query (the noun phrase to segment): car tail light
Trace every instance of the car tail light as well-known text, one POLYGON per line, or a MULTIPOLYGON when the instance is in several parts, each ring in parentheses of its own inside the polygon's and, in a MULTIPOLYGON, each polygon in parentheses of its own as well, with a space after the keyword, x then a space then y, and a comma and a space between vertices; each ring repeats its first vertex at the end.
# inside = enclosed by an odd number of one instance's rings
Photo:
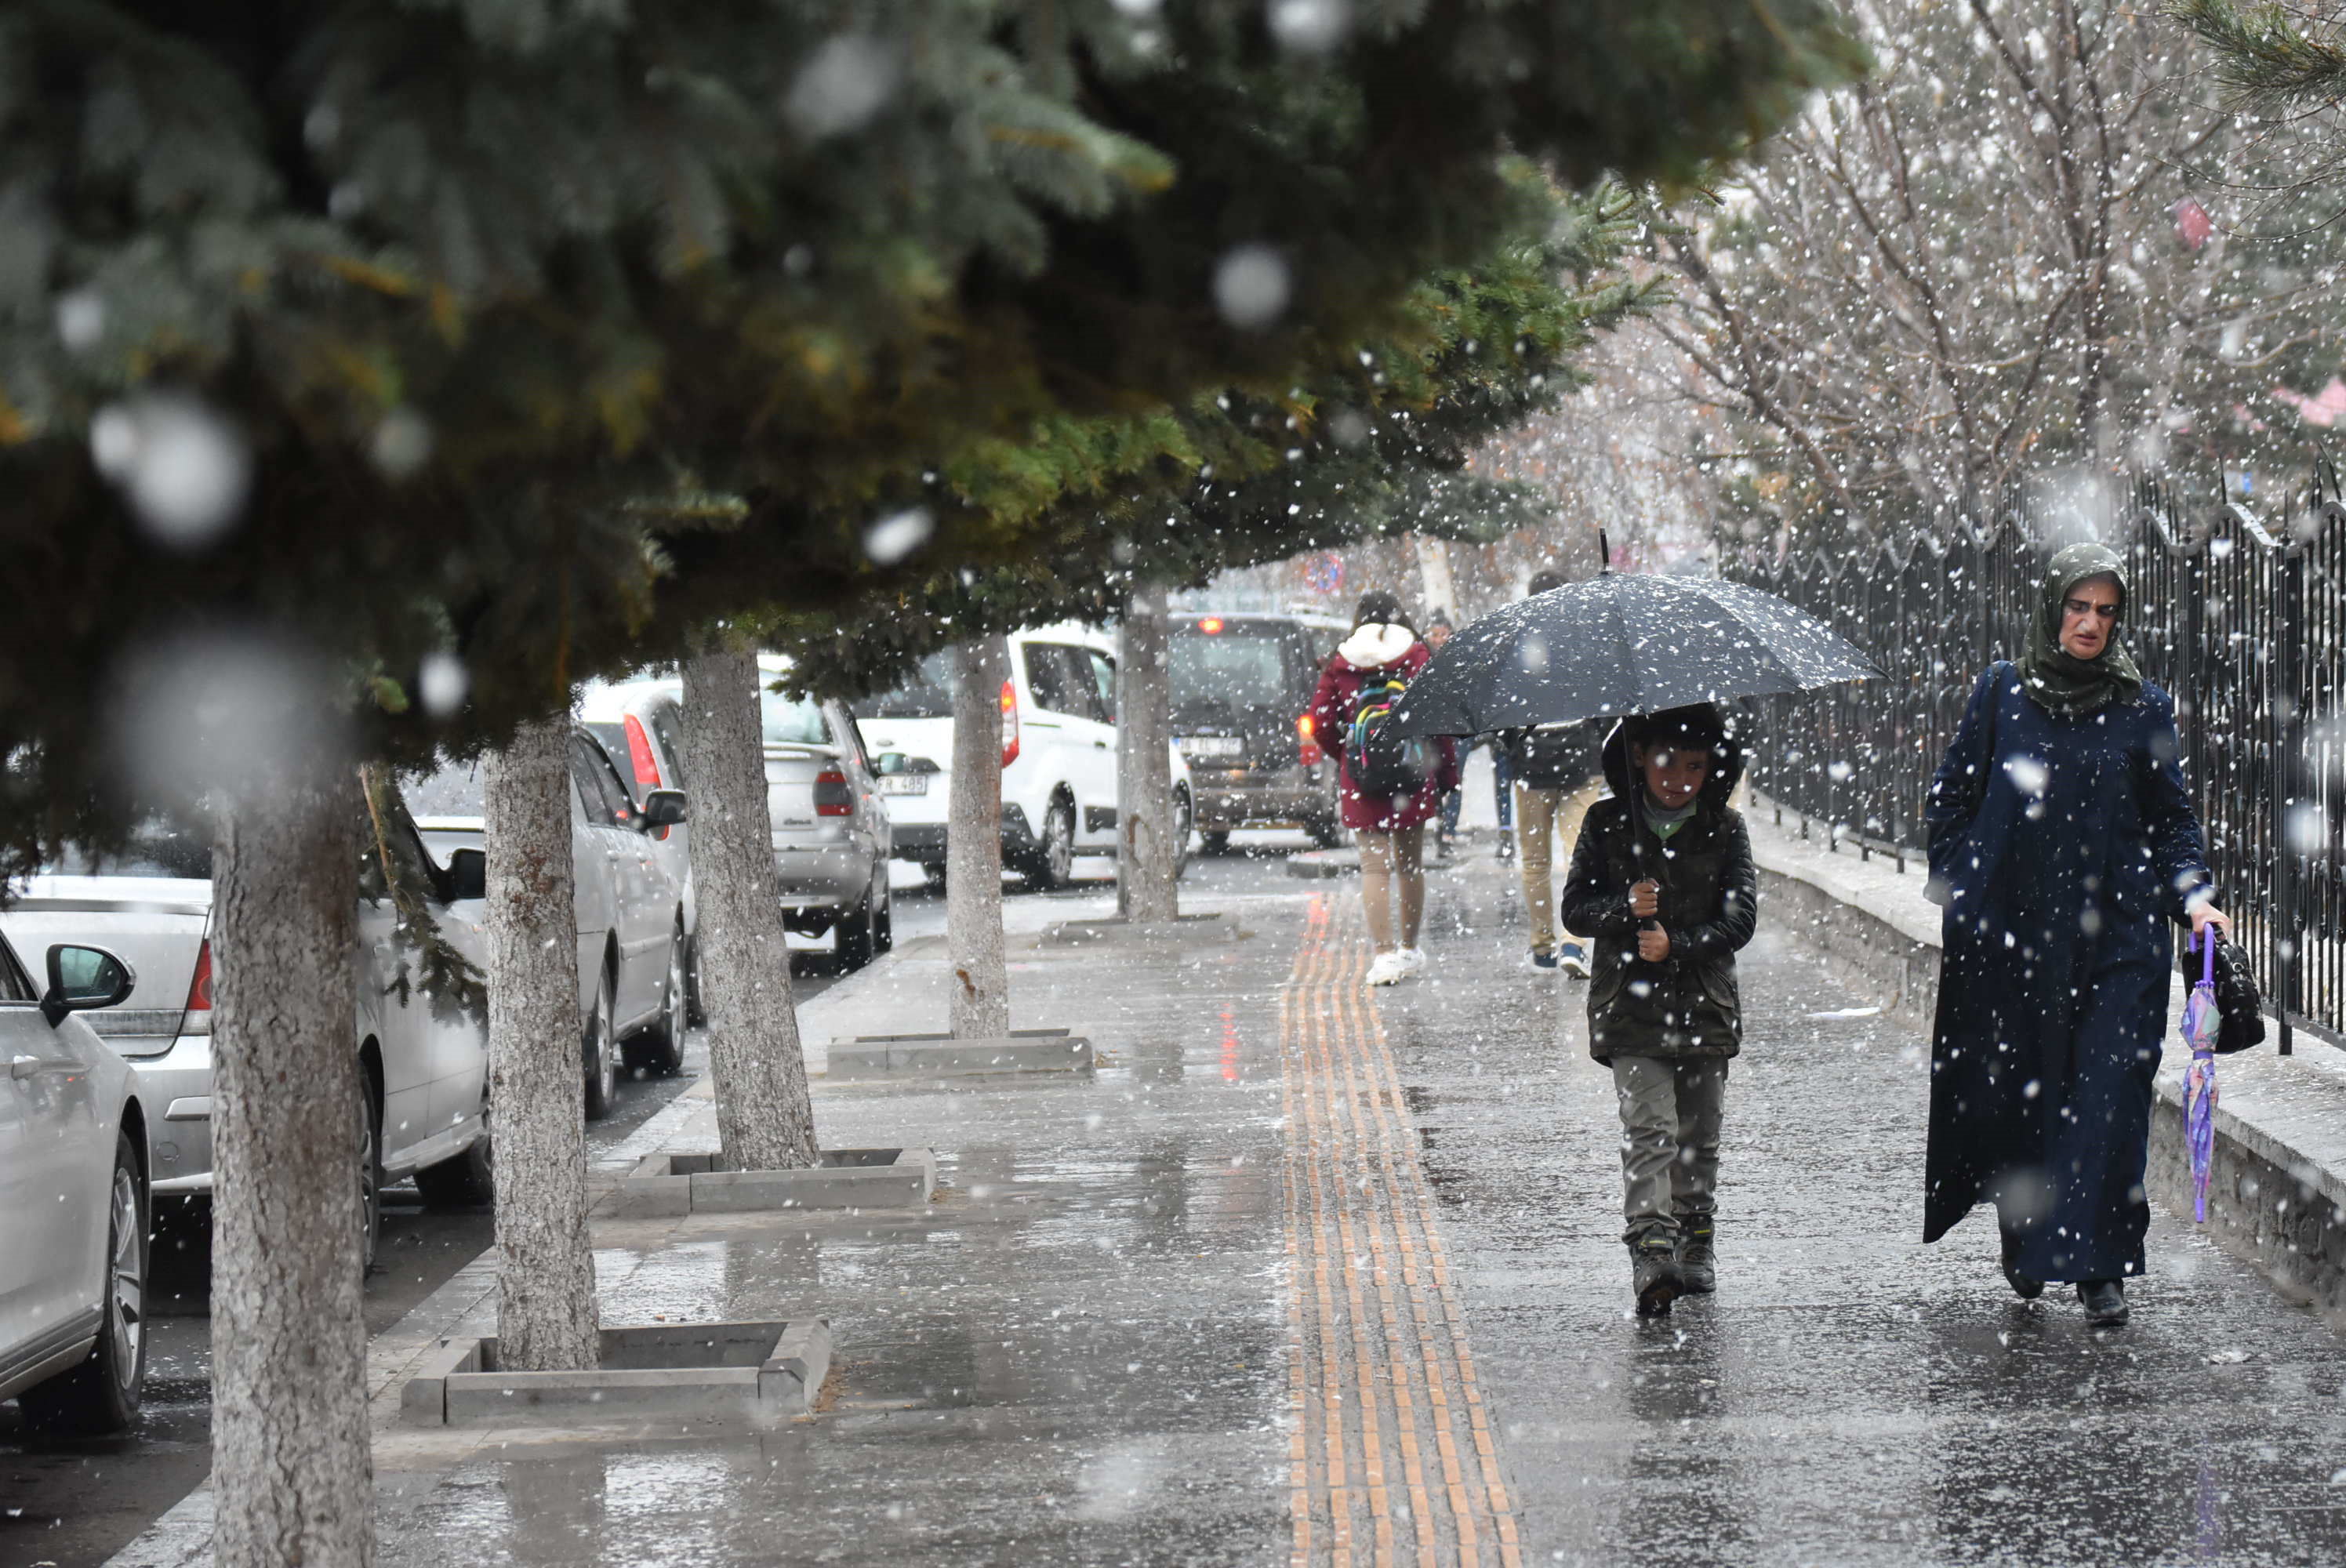
POLYGON ((1206 635, 1219 635, 1225 629, 1225 623, 1220 617, 1208 616, 1198 621, 1198 630, 1206 635))
POLYGON ((1323 753, 1315 738, 1314 726, 1311 715, 1306 714, 1298 717, 1297 723, 1301 764, 1307 767, 1317 766, 1323 759, 1323 753))
POLYGON ((1001 766, 1005 769, 1016 760, 1020 750, 1020 732, 1019 717, 1014 682, 1006 679, 1003 684, 1000 701, 1003 716, 1003 747, 1001 766))
POLYGON ((181 1033, 207 1033, 210 1032, 212 1006, 212 967, 209 938, 200 943, 180 1028, 181 1033))
MULTIPOLYGON (((625 718, 625 726, 631 767, 639 789, 646 792, 665 786, 654 752, 641 721, 631 714, 625 718)), ((657 830, 657 837, 663 841, 668 839, 670 828, 664 826, 657 830)))
POLYGON ((844 772, 837 769, 827 769, 817 774, 814 782, 813 798, 816 815, 820 817, 846 817, 853 814, 853 795, 844 772))

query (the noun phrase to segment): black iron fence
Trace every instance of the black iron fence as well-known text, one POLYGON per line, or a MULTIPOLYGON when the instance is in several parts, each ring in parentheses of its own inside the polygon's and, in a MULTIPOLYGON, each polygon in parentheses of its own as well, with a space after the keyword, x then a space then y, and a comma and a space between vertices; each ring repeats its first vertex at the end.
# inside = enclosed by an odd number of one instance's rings
POLYGON ((1878 660, 1888 678, 1771 703, 1767 735, 1751 769, 1754 786, 1836 850, 1892 858, 1902 870, 1923 875, 1923 795, 1982 668, 2016 655, 2049 553, 2078 538, 2097 537, 2127 556, 2137 590, 2125 616, 2127 642, 2147 675, 2176 697, 2187 779, 2199 808, 2220 896, 2282 1022, 2282 1050, 2294 1025, 2346 1042, 2346 496, 2337 469, 2325 460, 2273 518, 2219 494, 2199 500, 2164 480, 2142 480, 2113 499, 2015 490, 1990 506, 1960 509, 1892 544, 1831 555, 1719 546, 1722 573, 1779 594, 1828 622, 1878 660))

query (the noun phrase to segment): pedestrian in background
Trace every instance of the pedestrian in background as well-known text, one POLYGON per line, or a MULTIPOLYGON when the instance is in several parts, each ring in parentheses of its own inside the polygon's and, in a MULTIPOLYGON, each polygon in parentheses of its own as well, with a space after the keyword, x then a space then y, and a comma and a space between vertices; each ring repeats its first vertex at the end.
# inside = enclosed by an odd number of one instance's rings
POLYGON ((1605 744, 1601 761, 1612 795, 1590 808, 1574 854, 1561 911, 1567 928, 1589 933, 1595 955, 1587 1007, 1591 1054, 1613 1070, 1622 1128, 1625 1229, 1637 1311, 1647 1316, 1667 1312, 1678 1294, 1715 1289, 1715 1219, 1719 1138, 1729 1061, 1739 1052, 1740 1017, 1734 956, 1753 935, 1757 909, 1756 871, 1744 820, 1728 803, 1744 766, 1740 744, 1710 704, 1622 720, 1605 744))
MULTIPOLYGON (((1559 934, 1551 867, 1559 861, 1569 864, 1586 811, 1598 796, 1597 769, 1602 721, 1589 722, 1504 730, 1495 738, 1493 755, 1512 784, 1515 841, 1518 850, 1519 881, 1530 925, 1529 968, 1586 978, 1591 973, 1584 944, 1567 929, 1559 934)), ((1545 570, 1530 579, 1531 596, 1565 585, 1561 575, 1545 570)))
MULTIPOLYGON (((1339 745, 1340 807, 1343 824, 1354 831, 1361 858, 1362 897, 1376 953, 1365 979, 1370 985, 1390 985, 1422 972, 1426 958, 1417 945, 1425 901, 1423 845, 1425 825, 1436 819, 1442 796, 1454 787, 1457 775, 1455 742, 1443 738, 1427 744, 1416 787, 1396 794, 1368 794, 1356 783, 1354 749, 1349 742, 1339 745)), ((1346 737, 1352 735, 1363 684, 1411 680, 1423 669, 1432 656, 1408 623, 1395 596, 1379 589, 1362 596, 1352 631, 1323 667, 1310 708, 1315 735, 1346 737)))
POLYGON ((1933 1049, 1924 1241, 1936 1241, 1984 1199, 1997 1207, 2003 1273, 2019 1297, 2034 1299, 2048 1279, 2073 1282, 2089 1324, 2115 1327, 2128 1316, 2122 1280, 2145 1269, 2147 1137, 2167 1013, 2174 921, 2229 934, 2229 919, 2214 906, 2200 827, 2184 783, 2171 697, 2142 677, 2119 635, 2130 595, 2123 562, 2106 547, 2086 543, 2060 550, 2049 563, 2018 664, 1999 662, 1984 673, 1934 778, 1926 808, 1933 896, 1943 901, 1943 962, 1933 1049))
MULTIPOLYGON (((1454 851, 1463 801, 1463 789, 1454 786, 1443 794, 1440 806, 1435 845, 1437 859, 1447 861, 1454 851)), ((1439 655, 1454 630, 1446 611, 1438 608, 1429 612, 1423 640, 1431 655, 1439 655)), ((1470 742, 1461 749, 1460 760, 1462 771, 1465 758, 1471 754, 1474 743, 1470 742)))

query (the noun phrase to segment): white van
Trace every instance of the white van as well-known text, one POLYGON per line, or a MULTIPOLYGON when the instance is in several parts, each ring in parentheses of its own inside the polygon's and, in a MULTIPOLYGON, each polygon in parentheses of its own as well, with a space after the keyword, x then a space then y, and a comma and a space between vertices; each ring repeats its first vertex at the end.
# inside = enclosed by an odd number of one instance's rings
MULTIPOLYGON (((1114 856, 1118 845, 1115 639, 1092 627, 1065 623, 1011 634, 1009 679, 1005 683, 1001 831, 1005 863, 1037 890, 1056 888, 1070 880, 1075 856, 1114 856)), ((954 657, 946 651, 925 657, 909 681, 886 695, 851 702, 865 745, 880 766, 879 787, 892 827, 894 857, 922 864, 933 880, 944 876, 953 746, 954 657)), ((1177 748, 1172 750, 1177 840, 1186 863, 1195 810, 1188 771, 1177 748)))

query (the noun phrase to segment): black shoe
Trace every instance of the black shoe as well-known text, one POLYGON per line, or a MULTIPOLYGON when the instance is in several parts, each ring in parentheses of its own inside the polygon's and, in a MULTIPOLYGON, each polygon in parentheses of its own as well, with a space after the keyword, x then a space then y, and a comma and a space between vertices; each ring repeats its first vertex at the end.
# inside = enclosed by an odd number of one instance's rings
POLYGON ((1686 1288, 1678 1261, 1675 1240, 1666 1232, 1653 1231, 1630 1245, 1637 1316, 1647 1317, 1668 1315, 1673 1301, 1686 1288))
POLYGON ((2022 1299, 2033 1300, 2041 1296, 2045 1287, 2043 1281, 2019 1272, 2017 1263, 2021 1244, 2020 1238, 2009 1230, 2001 1233, 2001 1260, 2004 1275, 2014 1292, 2022 1299))
POLYGON ((1716 1281, 1713 1217, 1708 1215, 1685 1217, 1682 1220, 1681 1241, 1678 1255, 1683 1291, 1688 1294, 1708 1294, 1715 1292, 1716 1281))
POLYGON ((2075 1288, 2084 1307, 2086 1323, 2094 1327, 2120 1327, 2127 1321, 2128 1312, 2121 1282, 2116 1278, 2079 1282, 2075 1288))

